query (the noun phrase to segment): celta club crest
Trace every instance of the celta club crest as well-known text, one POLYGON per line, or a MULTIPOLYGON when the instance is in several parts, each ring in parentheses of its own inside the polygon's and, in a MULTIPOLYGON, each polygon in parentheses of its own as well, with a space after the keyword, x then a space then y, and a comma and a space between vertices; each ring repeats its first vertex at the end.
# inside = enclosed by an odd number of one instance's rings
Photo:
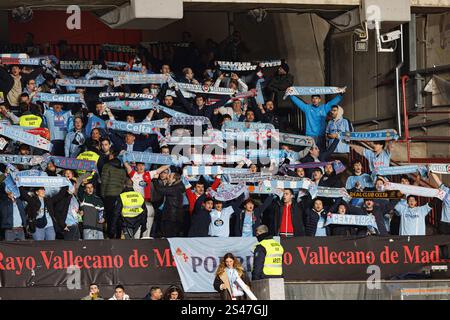
POLYGON ((391 136, 391 134, 388 130, 386 133, 386 136, 387 138, 391 136))

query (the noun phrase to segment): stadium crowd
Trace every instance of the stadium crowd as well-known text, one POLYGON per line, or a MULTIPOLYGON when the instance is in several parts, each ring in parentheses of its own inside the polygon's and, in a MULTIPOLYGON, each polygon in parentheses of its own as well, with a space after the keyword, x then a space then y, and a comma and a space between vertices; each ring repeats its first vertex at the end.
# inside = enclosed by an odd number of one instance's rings
MULTIPOLYGON (((158 60, 142 47, 131 61, 111 62, 100 59, 84 70, 76 54, 67 49, 61 50, 58 59, 39 56, 39 65, 27 65, 27 58, 2 55, 0 66, 0 91, 3 95, 1 106, 0 152, 2 178, 0 208, 0 225, 3 240, 56 240, 192 237, 254 237, 257 226, 266 224, 270 234, 284 237, 350 235, 426 235, 426 215, 431 211, 432 203, 419 206, 418 195, 395 198, 346 197, 350 191, 384 191, 392 177, 376 175, 378 169, 390 166, 393 139, 381 139, 365 143, 343 139, 343 134, 354 131, 351 121, 344 117, 345 104, 340 105, 346 91, 342 87, 327 103, 319 93, 307 97, 293 94, 284 99, 287 90, 303 81, 292 74, 286 61, 271 63, 256 61, 254 70, 245 70, 245 64, 221 64, 216 61, 239 61, 242 44, 237 33, 221 49, 213 42, 203 51, 180 45, 172 59, 158 60), (327 224, 332 214, 372 217, 374 224, 361 225, 327 224), (288 114, 298 107, 307 121, 303 132, 293 132, 288 114), (56 184, 25 183, 26 178, 65 177, 56 184), (364 172, 362 160, 349 161, 352 149, 367 159, 370 171, 364 172), (123 72, 123 78, 113 79, 103 70, 123 72), (132 108, 133 103, 144 107, 154 102, 153 108, 132 108), (62 61, 73 61, 71 68, 63 67, 62 61), (220 154, 225 139, 228 144, 222 158, 220 154), (94 160, 96 169, 82 167, 94 160), (254 149, 265 156, 249 156, 254 149), (62 101, 68 93, 76 100, 62 101), (51 148, 45 149, 45 140, 51 141, 51 148), (37 142, 27 141, 30 136, 38 137, 37 142), (304 144, 291 140, 303 137, 304 144), (338 171, 339 164, 349 168, 338 171), (233 148, 234 142, 242 142, 240 146, 233 148), (70 164, 77 163, 81 167, 74 168, 70 164), (327 190, 335 196, 326 196, 327 190), (337 189, 344 193, 336 196, 337 189)), ((450 212, 449 189, 431 170, 426 177, 432 185, 444 193, 439 231, 450 235, 450 212)), ((401 184, 414 185, 420 182, 402 174, 401 184)))

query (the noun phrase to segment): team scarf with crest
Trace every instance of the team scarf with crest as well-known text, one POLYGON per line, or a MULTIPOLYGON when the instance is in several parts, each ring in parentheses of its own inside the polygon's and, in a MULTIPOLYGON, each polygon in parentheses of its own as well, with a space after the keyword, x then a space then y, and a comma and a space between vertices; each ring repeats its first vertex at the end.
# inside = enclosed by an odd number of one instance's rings
POLYGON ((283 99, 286 99, 287 96, 292 96, 313 95, 324 95, 331 94, 344 93, 343 88, 335 87, 299 87, 295 86, 293 87, 289 87, 286 91, 284 96, 283 99))

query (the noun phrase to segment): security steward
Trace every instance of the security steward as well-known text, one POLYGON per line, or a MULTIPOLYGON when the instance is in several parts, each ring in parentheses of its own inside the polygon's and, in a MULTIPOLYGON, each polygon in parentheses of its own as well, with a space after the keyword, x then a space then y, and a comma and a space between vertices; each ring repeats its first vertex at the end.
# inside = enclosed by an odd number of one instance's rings
POLYGON ((269 231, 267 225, 261 225, 256 228, 256 236, 259 242, 254 249, 254 259, 252 276, 252 280, 257 280, 271 278, 283 278, 282 263, 284 250, 280 243, 274 240, 272 236, 269 235, 269 231))
POLYGON ((146 229, 147 219, 147 210, 144 198, 139 192, 134 191, 132 186, 130 186, 130 181, 128 181, 126 189, 120 195, 116 203, 113 219, 113 229, 116 225, 116 223, 121 223, 123 233, 126 239, 140 238, 146 229))

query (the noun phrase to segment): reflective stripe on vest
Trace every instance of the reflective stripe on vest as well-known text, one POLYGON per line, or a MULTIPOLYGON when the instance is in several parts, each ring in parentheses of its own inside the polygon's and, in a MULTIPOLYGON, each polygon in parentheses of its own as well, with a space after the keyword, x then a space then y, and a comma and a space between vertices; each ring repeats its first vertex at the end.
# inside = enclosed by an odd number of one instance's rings
POLYGON ((19 125, 23 127, 27 127, 36 128, 41 126, 42 122, 42 118, 38 116, 34 115, 22 115, 19 119, 19 125))
MULTIPOLYGON (((98 161, 100 157, 96 152, 90 151, 86 151, 78 155, 76 159, 81 160, 88 160, 93 161, 97 164, 98 161)), ((86 173, 86 170, 77 170, 78 175, 80 176, 86 173)), ((95 173, 96 172, 92 172, 92 174, 86 179, 88 180, 92 179, 95 173)))
POLYGON ((125 192, 121 194, 120 195, 123 207, 122 210, 122 216, 126 218, 133 218, 139 215, 144 211, 142 207, 143 203, 144 205, 144 200, 143 196, 139 193, 134 191, 128 191, 130 192, 125 192))
POLYGON ((264 262, 263 273, 268 276, 278 276, 282 275, 282 263, 284 250, 282 246, 278 242, 273 239, 267 239, 260 242, 260 244, 265 248, 266 254, 264 262))

